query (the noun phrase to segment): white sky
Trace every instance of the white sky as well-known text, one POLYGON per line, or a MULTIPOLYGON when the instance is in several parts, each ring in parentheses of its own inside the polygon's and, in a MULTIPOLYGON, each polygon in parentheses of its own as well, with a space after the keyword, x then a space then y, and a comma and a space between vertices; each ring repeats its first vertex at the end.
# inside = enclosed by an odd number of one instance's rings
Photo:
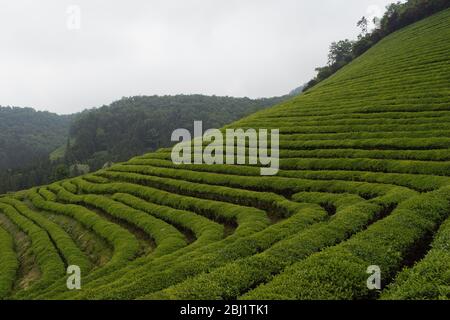
POLYGON ((359 31, 355 23, 364 15, 382 14, 386 5, 394 0, 165 0, 135 0, 119 1, 95 0, 0 0, 0 104, 34 108, 65 114, 107 104, 124 96, 140 95, 194 93, 237 96, 264 97, 283 95, 312 78, 316 67, 326 64, 329 44, 333 41, 356 37, 359 31), (76 25, 76 16, 67 11, 72 4, 81 8, 80 29, 68 28, 76 25))

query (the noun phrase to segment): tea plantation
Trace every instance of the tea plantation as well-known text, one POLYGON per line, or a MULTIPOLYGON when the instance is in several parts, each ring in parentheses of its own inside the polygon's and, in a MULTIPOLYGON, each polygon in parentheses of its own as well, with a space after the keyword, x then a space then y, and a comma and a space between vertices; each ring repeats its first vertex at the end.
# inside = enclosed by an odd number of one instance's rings
POLYGON ((280 129, 280 170, 276 176, 261 176, 259 167, 250 165, 175 165, 171 160, 171 149, 163 149, 88 175, 0 197, 0 299, 389 299, 450 299, 450 10, 446 10, 392 34, 341 70, 306 93, 275 107, 261 111, 232 124, 228 128, 256 128, 280 129), (80 266, 82 278, 82 290, 68 290, 66 269, 70 265, 80 266), (367 267, 377 265, 381 271, 381 290, 370 290, 367 285, 367 267))

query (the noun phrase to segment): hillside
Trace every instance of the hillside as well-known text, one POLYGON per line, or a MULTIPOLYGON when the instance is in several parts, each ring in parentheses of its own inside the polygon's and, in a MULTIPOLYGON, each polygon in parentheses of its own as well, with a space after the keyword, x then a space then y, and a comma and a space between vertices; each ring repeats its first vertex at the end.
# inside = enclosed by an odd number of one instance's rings
POLYGON ((172 145, 170 135, 173 130, 180 127, 191 128, 194 120, 202 120, 206 125, 219 127, 262 109, 275 105, 288 99, 288 95, 279 97, 255 99, 196 95, 179 95, 177 96, 136 96, 122 99, 98 108, 88 109, 81 113, 64 116, 60 116, 46 112, 37 112, 30 108, 0 108, 0 115, 0 155, 0 194, 15 191, 49 183, 100 169, 107 163, 125 161, 131 157, 172 145))
POLYGON ((227 128, 280 128, 280 170, 276 176, 261 176, 258 166, 240 165, 175 165, 171 160, 170 149, 163 149, 95 173, 0 198, 0 297, 19 299, 398 299, 450 299, 450 93, 448 85, 450 80, 450 10, 446 10, 390 35, 329 78, 302 95, 234 123, 227 128), (82 290, 68 291, 65 278, 67 265, 79 265, 82 272, 82 290), (379 266, 382 277, 382 290, 369 290, 366 284, 368 266, 379 266))
POLYGON ((122 99, 101 108, 88 110, 77 117, 71 126, 70 133, 71 144, 66 152, 73 162, 88 164, 94 170, 101 168, 107 162, 125 161, 131 157, 172 145, 170 138, 172 131, 178 128, 192 128, 194 120, 202 120, 206 127, 220 127, 260 110, 277 104, 287 99, 289 96, 257 99, 195 95, 177 95, 175 96, 136 96, 122 99))
POLYGON ((20 167, 27 166, 38 158, 44 157, 64 143, 68 133, 70 122, 70 116, 61 116, 47 112, 40 112, 30 108, 6 107, 0 106, 0 170, 13 169, 20 167))

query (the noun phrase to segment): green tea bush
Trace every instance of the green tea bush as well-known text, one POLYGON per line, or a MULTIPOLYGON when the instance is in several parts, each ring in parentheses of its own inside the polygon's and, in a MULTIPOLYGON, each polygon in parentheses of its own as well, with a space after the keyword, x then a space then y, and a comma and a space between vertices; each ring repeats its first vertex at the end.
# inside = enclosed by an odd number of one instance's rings
POLYGON ((19 265, 18 257, 14 249, 14 244, 12 236, 5 230, 1 226, 0 228, 0 289, 0 299, 3 299, 8 296, 13 286, 16 276, 19 265))
POLYGON ((191 231, 195 234, 197 242, 206 243, 212 242, 222 239, 224 232, 224 227, 220 224, 214 222, 204 217, 189 211, 173 209, 169 207, 154 204, 128 194, 116 193, 112 198, 136 209, 146 212, 172 224, 191 231))
POLYGON ((366 286, 367 275, 366 270, 368 266, 375 265, 379 266, 382 271, 384 282, 389 282, 400 269, 405 260, 416 245, 426 238, 427 234, 434 231, 442 220, 450 213, 450 202, 432 193, 411 198, 401 203, 391 215, 369 226, 367 230, 359 233, 347 241, 339 245, 326 250, 292 266, 268 283, 253 290, 242 297, 246 299, 357 299, 371 298, 373 294, 366 286))
POLYGON ((33 211, 22 202, 11 198, 0 199, 0 203, 9 204, 17 210, 20 214, 34 222, 37 225, 47 232, 50 238, 64 259, 65 263, 69 265, 78 265, 83 273, 87 273, 92 267, 90 262, 86 255, 79 249, 69 235, 59 226, 42 215, 37 212, 33 211))
POLYGON ((142 211, 134 209, 128 206, 105 197, 96 195, 84 195, 82 197, 84 203, 93 207, 100 209, 114 217, 127 221, 137 227, 141 229, 156 242, 157 247, 154 253, 155 256, 162 255, 178 250, 186 245, 185 237, 175 228, 171 225, 142 211))
POLYGON ((307 205, 295 215, 281 222, 271 226, 261 231, 246 237, 241 237, 236 240, 228 238, 219 243, 215 243, 189 253, 170 263, 170 268, 167 267, 168 264, 163 264, 159 267, 146 265, 134 270, 115 282, 106 284, 102 286, 98 286, 90 292, 85 293, 78 296, 80 298, 89 298, 110 299, 115 296, 125 299, 137 298, 149 292, 158 291, 185 279, 243 257, 252 255, 265 250, 270 247, 275 243, 308 227, 326 218, 327 215, 325 211, 315 206, 307 205), (138 277, 139 281, 131 284, 129 279, 138 277))
POLYGON ((0 204, 0 211, 4 213, 14 224, 30 237, 31 243, 31 248, 36 258, 36 262, 41 272, 41 276, 28 290, 32 291, 47 287, 65 274, 65 268, 64 263, 60 257, 47 232, 35 224, 29 219, 22 215, 12 206, 1 201, 0 204))
POLYGON ((78 221, 86 227, 94 232, 109 242, 114 248, 114 254, 109 264, 118 263, 124 263, 134 258, 138 249, 138 243, 134 236, 121 227, 102 218, 93 212, 81 206, 70 204, 63 204, 55 202, 45 201, 34 189, 29 193, 29 197, 35 207, 52 212, 66 215, 78 221))
MULTIPOLYGON (((400 272, 393 283, 381 295, 381 299, 393 299, 398 300, 402 299, 429 300, 434 300, 441 299, 446 300, 450 299, 450 220, 448 217, 436 233, 430 250, 425 257, 411 268, 406 268, 400 272)), ((448 188, 442 190, 449 202, 450 200, 450 191, 448 188)))

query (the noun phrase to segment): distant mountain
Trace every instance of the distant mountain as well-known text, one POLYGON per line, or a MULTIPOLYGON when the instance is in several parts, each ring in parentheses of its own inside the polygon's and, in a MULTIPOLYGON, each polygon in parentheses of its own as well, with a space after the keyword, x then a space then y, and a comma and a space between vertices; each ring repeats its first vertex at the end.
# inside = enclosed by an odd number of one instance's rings
POLYGON ((302 85, 294 89, 289 92, 289 96, 295 96, 299 95, 303 92, 306 85, 302 85))
POLYGON ((29 165, 39 158, 46 157, 49 153, 63 144, 67 136, 71 120, 71 116, 62 116, 47 112, 40 112, 30 108, 6 107, 0 106, 0 170, 14 169, 29 165))

